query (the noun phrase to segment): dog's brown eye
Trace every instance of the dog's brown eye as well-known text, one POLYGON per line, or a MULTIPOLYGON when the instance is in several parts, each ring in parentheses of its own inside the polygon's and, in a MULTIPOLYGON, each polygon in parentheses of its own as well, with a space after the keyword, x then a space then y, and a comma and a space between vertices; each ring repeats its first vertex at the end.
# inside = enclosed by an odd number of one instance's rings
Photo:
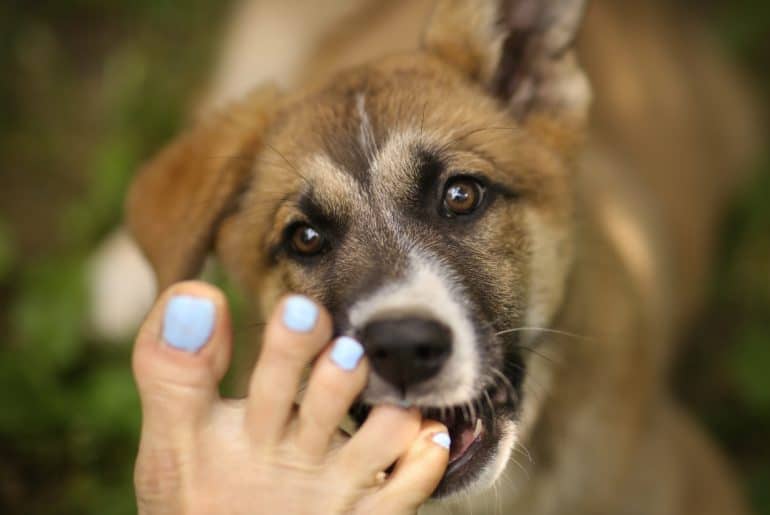
POLYGON ((317 254, 323 249, 324 239, 316 229, 306 224, 298 224, 291 230, 291 244, 294 251, 300 254, 307 256, 317 254))
POLYGON ((476 209, 479 205, 483 194, 483 187, 477 180, 466 177, 452 180, 447 184, 444 194, 444 206, 448 215, 465 215, 470 213, 476 209))

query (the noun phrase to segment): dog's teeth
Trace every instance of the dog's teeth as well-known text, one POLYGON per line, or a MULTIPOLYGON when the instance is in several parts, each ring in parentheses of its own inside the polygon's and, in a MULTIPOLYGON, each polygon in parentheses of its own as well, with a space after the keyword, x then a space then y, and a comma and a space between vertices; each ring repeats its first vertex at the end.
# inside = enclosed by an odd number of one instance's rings
POLYGON ((479 417, 476 421, 473 436, 474 439, 478 437, 481 433, 483 429, 483 425, 482 421, 479 417))

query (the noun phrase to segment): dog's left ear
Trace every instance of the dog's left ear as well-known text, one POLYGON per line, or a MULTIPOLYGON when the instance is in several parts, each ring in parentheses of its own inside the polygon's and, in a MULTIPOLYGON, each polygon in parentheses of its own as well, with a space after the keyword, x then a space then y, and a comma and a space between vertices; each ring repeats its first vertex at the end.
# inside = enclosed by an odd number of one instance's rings
POLYGON ((478 82, 492 95, 507 103, 515 116, 522 120, 538 115, 558 118, 562 121, 581 125, 585 123, 590 102, 590 87, 575 58, 573 44, 583 17, 586 0, 439 0, 425 32, 424 43, 426 49, 456 67, 468 77, 478 82))
POLYGON ((159 287, 164 288, 177 281, 192 278, 198 275, 208 254, 215 246, 220 228, 237 207, 239 197, 246 189, 254 173, 255 161, 273 117, 280 97, 277 89, 267 86, 256 90, 246 98, 203 120, 180 136, 140 170, 131 186, 126 204, 126 221, 134 237, 153 266, 159 287))

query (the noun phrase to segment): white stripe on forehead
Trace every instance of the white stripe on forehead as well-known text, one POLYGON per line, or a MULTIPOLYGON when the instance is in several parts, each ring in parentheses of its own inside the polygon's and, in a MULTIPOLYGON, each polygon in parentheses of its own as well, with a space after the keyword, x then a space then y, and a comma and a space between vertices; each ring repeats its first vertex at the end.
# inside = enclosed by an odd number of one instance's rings
POLYGON ((360 122, 358 140, 367 158, 367 162, 370 163, 374 160, 377 152, 377 148, 373 128, 365 106, 365 95, 362 93, 357 93, 355 99, 356 105, 356 109, 360 122))
POLYGON ((466 402, 478 393, 474 390, 478 383, 479 369, 476 335, 468 314, 461 301, 462 294, 454 277, 437 259, 413 250, 409 256, 409 273, 406 278, 384 286, 353 305, 348 315, 354 332, 361 329, 369 322, 377 319, 402 316, 429 316, 449 327, 453 336, 452 355, 436 380, 435 392, 409 400, 426 405, 451 405, 466 402))

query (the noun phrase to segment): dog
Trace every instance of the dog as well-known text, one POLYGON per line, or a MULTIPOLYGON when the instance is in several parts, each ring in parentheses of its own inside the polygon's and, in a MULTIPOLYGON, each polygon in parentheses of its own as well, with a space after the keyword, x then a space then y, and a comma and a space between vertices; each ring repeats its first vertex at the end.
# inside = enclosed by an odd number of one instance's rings
POLYGON ((665 384, 681 331, 698 306, 713 239, 710 227, 742 178, 735 170, 755 147, 759 130, 746 87, 693 23, 675 22, 669 11, 653 2, 597 0, 588 9, 584 0, 477 0, 320 2, 247 2, 239 9, 219 71, 197 122, 138 172, 126 202, 127 223, 162 287, 198 275, 211 252, 265 314, 286 291, 301 292, 318 300, 333 314, 336 334, 354 336, 363 343, 373 371, 352 415, 360 421, 370 405, 386 402, 413 405, 448 426, 452 439, 450 463, 427 512, 558 514, 739 514, 747 512, 730 471, 706 437, 674 401, 665 384), (284 88, 258 84, 272 76, 284 82, 284 88))

